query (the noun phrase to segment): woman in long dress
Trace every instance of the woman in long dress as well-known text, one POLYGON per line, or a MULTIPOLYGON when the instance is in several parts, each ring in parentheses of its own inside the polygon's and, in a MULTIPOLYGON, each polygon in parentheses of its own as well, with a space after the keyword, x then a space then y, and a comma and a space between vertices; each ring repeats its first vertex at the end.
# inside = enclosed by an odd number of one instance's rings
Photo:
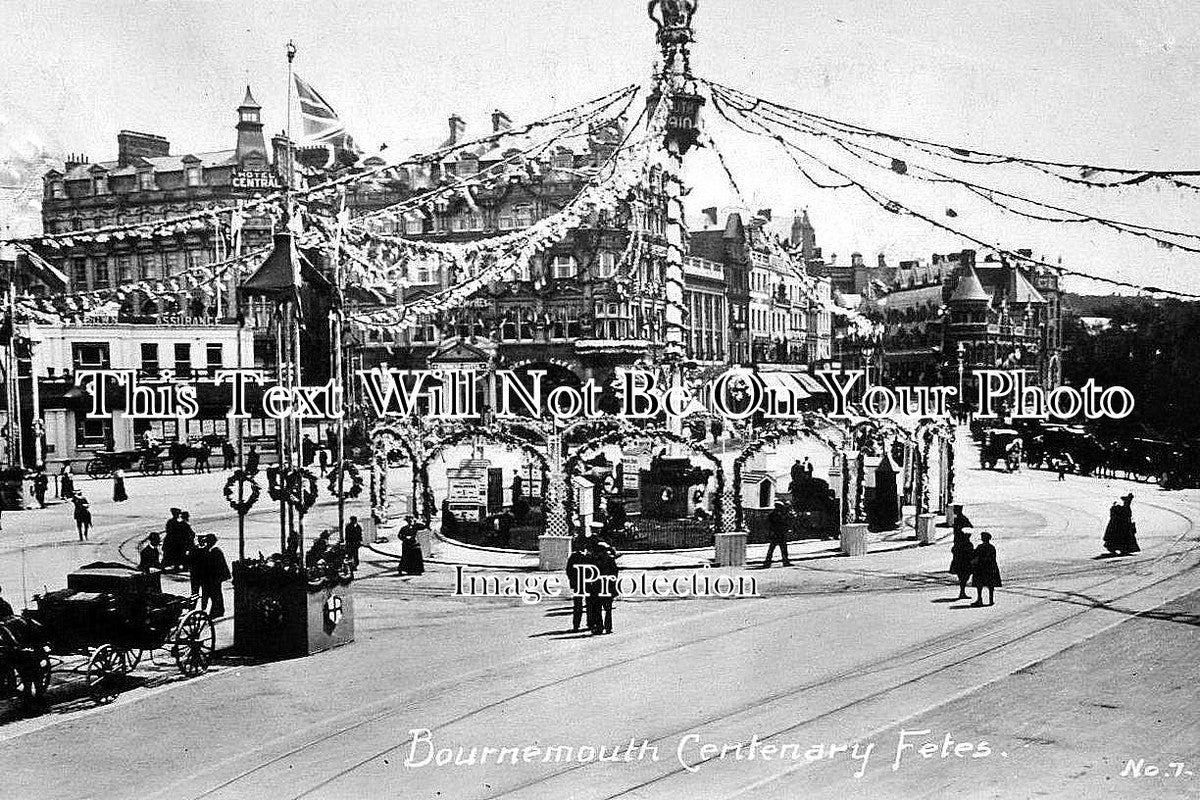
POLYGON ((123 470, 118 469, 113 472, 113 502, 123 502, 129 499, 125 487, 125 476, 123 470))
POLYGON ((973 584, 977 592, 977 600, 971 605, 978 608, 983 606, 983 591, 986 587, 988 593, 988 606, 994 605, 994 588, 1001 586, 1002 582, 998 566, 996 548, 990 543, 991 537, 990 532, 981 532, 981 543, 975 548, 974 555, 973 584))
POLYGON ((961 529, 955 532, 951 552, 953 556, 948 571, 957 577, 959 584, 959 594, 957 599, 969 599, 966 589, 967 584, 971 576, 973 568, 973 559, 975 548, 971 540, 971 534, 967 531, 961 529))
POLYGON ((406 517, 405 525, 400 529, 399 536, 401 543, 401 556, 398 570, 399 574, 420 575, 424 572, 423 556, 417 534, 420 529, 428 527, 422 523, 415 522, 412 517, 406 517))
POLYGON ((60 471, 59 492, 59 497, 66 500, 73 501, 75 492, 74 488, 72 468, 70 461, 65 461, 60 471))

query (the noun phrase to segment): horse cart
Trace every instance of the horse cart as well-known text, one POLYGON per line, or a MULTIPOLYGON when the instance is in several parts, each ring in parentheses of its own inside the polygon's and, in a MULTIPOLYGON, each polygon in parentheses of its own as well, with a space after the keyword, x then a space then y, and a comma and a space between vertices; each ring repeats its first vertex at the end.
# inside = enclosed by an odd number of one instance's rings
POLYGON ((119 469, 128 471, 136 468, 143 475, 155 476, 163 472, 163 464, 161 458, 162 447, 145 447, 134 450, 120 451, 97 451, 87 463, 86 471, 89 476, 95 478, 103 477, 112 473, 119 469))
POLYGON ((0 619, 0 692, 34 703, 44 698, 54 672, 74 672, 83 676, 88 694, 97 705, 113 701, 119 693, 125 678, 148 653, 151 659, 160 653, 173 660, 180 674, 191 678, 207 671, 215 653, 215 630, 206 612, 194 609, 196 598, 162 593, 159 572, 141 572, 122 564, 100 562, 86 566, 68 575, 67 588, 35 596, 36 608, 26 609, 22 615, 0 619))

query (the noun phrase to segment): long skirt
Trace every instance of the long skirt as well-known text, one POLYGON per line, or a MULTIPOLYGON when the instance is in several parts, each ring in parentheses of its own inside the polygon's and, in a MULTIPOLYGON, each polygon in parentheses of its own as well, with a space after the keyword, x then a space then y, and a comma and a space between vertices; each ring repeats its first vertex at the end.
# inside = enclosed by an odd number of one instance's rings
POLYGON ((402 552, 399 567, 399 572, 403 574, 414 575, 421 575, 424 571, 423 556, 419 542, 411 542, 405 541, 402 545, 402 552))

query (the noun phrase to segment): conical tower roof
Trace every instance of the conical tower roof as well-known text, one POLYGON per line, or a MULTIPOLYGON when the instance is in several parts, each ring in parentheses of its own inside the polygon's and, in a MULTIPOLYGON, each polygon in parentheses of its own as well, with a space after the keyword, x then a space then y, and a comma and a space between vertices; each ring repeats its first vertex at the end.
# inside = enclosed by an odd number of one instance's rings
POLYGON ((984 289, 975 269, 972 265, 964 275, 960 276, 956 287, 948 302, 991 302, 991 297, 984 289))
POLYGON ((245 95, 240 107, 247 108, 261 108, 253 96, 249 85, 247 85, 245 95))

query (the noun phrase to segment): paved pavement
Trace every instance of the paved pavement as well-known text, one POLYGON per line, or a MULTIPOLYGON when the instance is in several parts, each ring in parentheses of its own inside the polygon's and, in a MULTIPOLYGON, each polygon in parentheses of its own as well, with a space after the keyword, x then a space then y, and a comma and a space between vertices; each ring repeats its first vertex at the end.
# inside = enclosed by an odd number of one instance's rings
MULTIPOLYGON (((1001 797, 1175 798, 1196 785, 1117 779, 1111 772, 1127 758, 1196 758, 1194 703, 1187 698, 1197 654, 1194 601, 1169 605, 1199 589, 1196 519, 1200 494, 1132 485, 1143 553, 1127 559, 1097 558, 1108 504, 1132 484, 1070 477, 1063 485, 1044 472, 998 473, 966 468, 960 478, 960 495, 977 528, 993 531, 1006 584, 991 609, 951 601, 948 544, 855 557, 808 558, 790 569, 751 570, 760 596, 742 599, 623 600, 616 605, 616 634, 599 638, 571 633, 565 601, 455 597, 453 566, 436 563, 420 578, 396 578, 389 558, 370 556, 356 588, 358 642, 308 659, 253 666, 230 661, 203 678, 181 682, 151 665, 113 705, 94 709, 62 700, 47 715, 0 725, 0 760, 21 766, 0 782, 0 798, 300 798, 462 798, 1001 797), (899 729, 929 731, 935 742, 989 742, 989 756, 906 759, 902 770, 889 771, 899 729), (507 747, 543 747, 529 763, 405 766, 427 754, 424 730, 436 748, 507 747), (823 759, 736 758, 755 739, 823 759), (638 745, 614 762, 586 759, 588 747, 624 747, 632 737, 638 745), (875 743, 865 768, 838 746, 875 743), (571 760, 544 747, 574 747, 571 760)), ((26 555, 41 569, 54 560, 108 554, 156 516, 104 508, 98 503, 103 544, 76 545, 61 531, 28 532, 26 555)), ((272 542, 269 512, 251 520, 254 544, 272 542)), ((0 541, 0 579, 11 584, 13 544, 0 541)), ((203 475, 196 480, 195 516, 221 511, 203 497, 203 475)))

